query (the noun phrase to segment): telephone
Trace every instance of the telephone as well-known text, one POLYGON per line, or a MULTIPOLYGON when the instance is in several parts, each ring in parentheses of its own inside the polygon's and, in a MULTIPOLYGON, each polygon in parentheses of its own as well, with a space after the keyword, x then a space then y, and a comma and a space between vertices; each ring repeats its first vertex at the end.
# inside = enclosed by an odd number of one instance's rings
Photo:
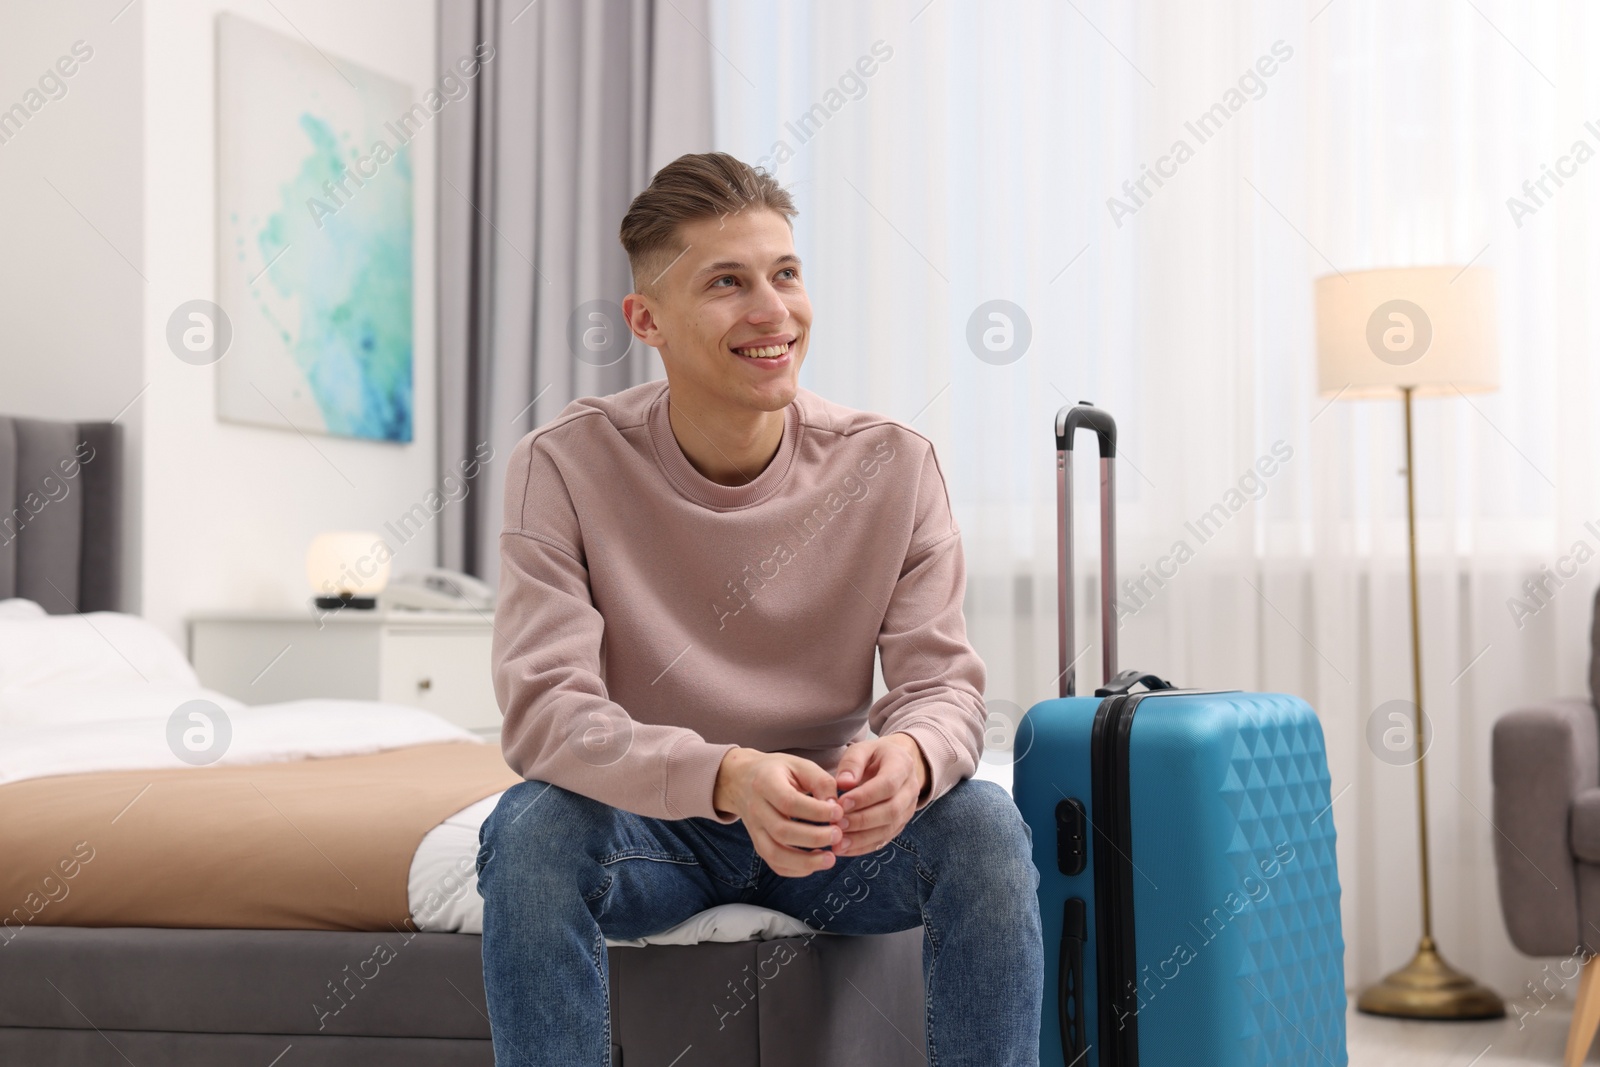
POLYGON ((496 592, 482 580, 463 573, 444 569, 430 569, 401 575, 390 582, 381 595, 383 607, 419 610, 493 610, 496 592))

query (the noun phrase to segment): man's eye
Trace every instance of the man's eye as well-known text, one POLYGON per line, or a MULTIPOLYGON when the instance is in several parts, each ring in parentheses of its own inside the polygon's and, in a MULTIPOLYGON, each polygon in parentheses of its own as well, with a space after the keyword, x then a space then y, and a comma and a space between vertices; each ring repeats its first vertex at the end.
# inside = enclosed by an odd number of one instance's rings
POLYGON ((715 279, 712 283, 713 287, 720 285, 721 282, 728 281, 737 281, 732 275, 726 275, 715 279))
POLYGON ((786 268, 782 271, 780 271, 780 277, 784 275, 789 275, 795 278, 799 277, 795 268, 786 268))

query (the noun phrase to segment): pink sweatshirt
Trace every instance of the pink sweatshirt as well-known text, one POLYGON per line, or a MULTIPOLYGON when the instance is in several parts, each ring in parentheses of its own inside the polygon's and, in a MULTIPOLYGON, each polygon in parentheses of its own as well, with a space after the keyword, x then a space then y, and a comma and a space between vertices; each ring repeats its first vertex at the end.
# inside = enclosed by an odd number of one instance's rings
POLYGON ((509 458, 492 663, 507 762, 518 772, 644 816, 732 821, 713 810, 713 788, 722 758, 734 746, 796 754, 833 773, 847 743, 900 730, 918 741, 932 772, 925 806, 974 772, 983 744, 985 667, 967 640, 962 611, 965 557, 931 442, 902 423, 832 403, 803 388, 788 409, 780 448, 766 468, 744 486, 722 486, 702 476, 683 454, 669 425, 667 382, 653 381, 607 397, 576 399, 554 420, 522 437, 509 458), (879 652, 887 695, 873 704, 874 652, 879 652))

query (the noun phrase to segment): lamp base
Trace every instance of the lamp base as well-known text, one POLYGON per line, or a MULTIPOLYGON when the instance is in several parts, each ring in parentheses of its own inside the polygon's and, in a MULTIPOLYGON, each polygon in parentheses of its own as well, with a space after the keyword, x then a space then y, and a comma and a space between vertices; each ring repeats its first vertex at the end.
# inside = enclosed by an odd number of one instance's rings
POLYGON ((319 596, 314 598, 314 604, 318 609, 333 610, 345 608, 366 609, 373 609, 376 605, 376 597, 360 597, 346 593, 335 596, 319 596))
POLYGON ((1422 937, 1414 957, 1403 967, 1364 991, 1358 1000, 1358 1010, 1370 1014, 1402 1018, 1434 1020, 1472 1020, 1502 1018, 1507 1013, 1499 995, 1444 962, 1431 937, 1422 937))

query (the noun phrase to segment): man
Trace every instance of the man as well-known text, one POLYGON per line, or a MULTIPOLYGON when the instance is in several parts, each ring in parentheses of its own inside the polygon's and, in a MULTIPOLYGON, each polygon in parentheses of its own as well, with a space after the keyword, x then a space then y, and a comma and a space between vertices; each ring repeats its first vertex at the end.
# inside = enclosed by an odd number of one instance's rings
MULTIPOLYGON (((781 911, 833 934, 885 933, 923 926, 929 1060, 945 1067, 1037 1064, 1043 963, 1030 832, 1002 787, 971 779, 983 746, 985 668, 964 633, 964 557, 940 470, 928 440, 891 419, 834 405, 797 385, 813 319, 792 237, 793 201, 770 176, 721 153, 684 156, 662 169, 633 202, 620 227, 636 287, 622 307, 634 336, 659 350, 668 377, 603 398, 581 398, 517 444, 508 465, 493 665, 507 762, 528 780, 508 791, 481 832, 479 889, 485 900, 484 967, 497 1064, 602 1067, 612 1049, 604 941, 655 934, 715 905, 740 901, 781 911), (875 652, 889 692, 872 703, 875 652), (841 895, 870 877, 870 893, 841 895)), ((835 358, 871 359, 862 349, 835 358)))

